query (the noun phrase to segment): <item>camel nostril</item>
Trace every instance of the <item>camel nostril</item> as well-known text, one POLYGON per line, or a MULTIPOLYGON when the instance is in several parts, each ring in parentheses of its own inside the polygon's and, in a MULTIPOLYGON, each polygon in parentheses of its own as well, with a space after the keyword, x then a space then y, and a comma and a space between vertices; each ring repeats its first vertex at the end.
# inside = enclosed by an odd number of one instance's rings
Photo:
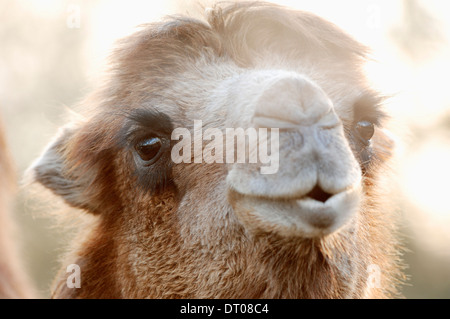
POLYGON ((306 196, 318 201, 325 203, 329 198, 333 196, 333 194, 328 193, 323 190, 322 189, 319 185, 316 185, 306 196))

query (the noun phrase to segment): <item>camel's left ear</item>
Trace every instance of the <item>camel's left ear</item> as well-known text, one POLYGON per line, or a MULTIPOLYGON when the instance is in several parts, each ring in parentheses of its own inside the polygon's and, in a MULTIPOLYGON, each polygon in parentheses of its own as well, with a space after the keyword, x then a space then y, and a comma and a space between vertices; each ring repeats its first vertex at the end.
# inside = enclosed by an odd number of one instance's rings
POLYGON ((54 140, 47 147, 40 158, 36 160, 28 170, 29 177, 49 189, 55 194, 62 197, 68 204, 74 207, 83 209, 91 213, 98 214, 103 206, 118 200, 112 193, 114 182, 113 155, 111 149, 98 149, 102 137, 87 128, 85 124, 78 127, 69 126, 61 129, 54 140))

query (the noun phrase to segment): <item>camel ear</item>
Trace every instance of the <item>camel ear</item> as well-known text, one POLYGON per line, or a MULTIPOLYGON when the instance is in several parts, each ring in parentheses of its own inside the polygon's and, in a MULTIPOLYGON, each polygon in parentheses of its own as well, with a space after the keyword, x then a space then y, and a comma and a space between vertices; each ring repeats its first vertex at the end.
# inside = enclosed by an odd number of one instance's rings
POLYGON ((113 182, 104 180, 111 177, 108 172, 112 170, 110 166, 112 161, 110 155, 106 150, 100 151, 86 144, 95 140, 99 136, 91 136, 85 132, 84 127, 79 128, 71 127, 63 127, 58 133, 56 137, 47 147, 40 158, 35 161, 29 169, 32 181, 36 182, 41 184, 50 190, 55 194, 62 197, 67 204, 76 208, 80 208, 92 213, 97 214, 105 201, 109 201, 110 197, 115 197, 111 193, 113 182), (109 195, 104 193, 106 187, 110 189, 109 195))
POLYGON ((62 197, 69 205, 79 208, 83 208, 86 204, 86 199, 83 195, 85 187, 78 177, 74 176, 73 172, 69 172, 68 166, 69 164, 66 159, 66 151, 74 132, 73 128, 61 128, 56 137, 47 147, 42 154, 33 164, 29 170, 34 181, 39 183, 49 189, 55 194, 62 197))

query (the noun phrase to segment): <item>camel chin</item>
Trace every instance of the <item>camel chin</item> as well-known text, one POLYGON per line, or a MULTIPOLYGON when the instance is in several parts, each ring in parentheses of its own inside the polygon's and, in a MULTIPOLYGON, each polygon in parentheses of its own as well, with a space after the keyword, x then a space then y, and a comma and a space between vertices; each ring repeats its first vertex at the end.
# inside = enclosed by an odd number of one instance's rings
POLYGON ((290 199, 261 197, 244 195, 230 189, 230 197, 235 213, 242 224, 251 231, 256 232, 275 232, 282 236, 309 238, 320 238, 336 232, 350 224, 349 222, 355 217, 359 209, 361 194, 361 188, 359 184, 332 196, 325 201, 321 201, 308 196, 297 199, 289 198, 290 199))

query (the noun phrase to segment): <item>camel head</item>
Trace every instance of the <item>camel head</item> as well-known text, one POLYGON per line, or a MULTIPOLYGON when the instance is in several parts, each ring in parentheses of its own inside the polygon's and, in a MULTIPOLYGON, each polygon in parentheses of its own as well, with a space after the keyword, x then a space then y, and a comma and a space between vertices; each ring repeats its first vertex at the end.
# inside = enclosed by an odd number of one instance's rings
MULTIPOLYGON (((69 258, 87 272, 85 282, 97 296, 119 295, 126 296, 273 296, 282 296, 274 286, 282 287, 288 296, 303 296, 294 288, 284 289, 288 284, 266 269, 286 266, 291 270, 295 283, 308 294, 306 279, 300 267, 312 264, 308 251, 329 256, 318 272, 326 273, 325 264, 342 274, 344 285, 335 275, 324 277, 324 291, 340 291, 316 296, 362 295, 366 264, 383 263, 372 243, 381 241, 383 231, 372 231, 374 216, 370 211, 379 204, 373 196, 374 178, 388 155, 392 143, 383 130, 384 117, 380 95, 369 87, 362 67, 367 58, 367 49, 332 24, 311 14, 264 3, 252 4, 221 5, 207 12, 205 21, 180 17, 146 25, 132 35, 119 41, 112 56, 107 76, 97 90, 84 101, 82 116, 65 126, 32 167, 35 180, 59 195, 70 205, 95 215, 96 222, 87 226, 69 258), (297 256, 294 260, 310 260, 294 267, 287 256, 297 256), (302 250, 304 242, 318 250, 302 250), (98 278, 110 289, 103 289, 98 278)), ((56 295, 69 295, 60 280, 56 295)))

